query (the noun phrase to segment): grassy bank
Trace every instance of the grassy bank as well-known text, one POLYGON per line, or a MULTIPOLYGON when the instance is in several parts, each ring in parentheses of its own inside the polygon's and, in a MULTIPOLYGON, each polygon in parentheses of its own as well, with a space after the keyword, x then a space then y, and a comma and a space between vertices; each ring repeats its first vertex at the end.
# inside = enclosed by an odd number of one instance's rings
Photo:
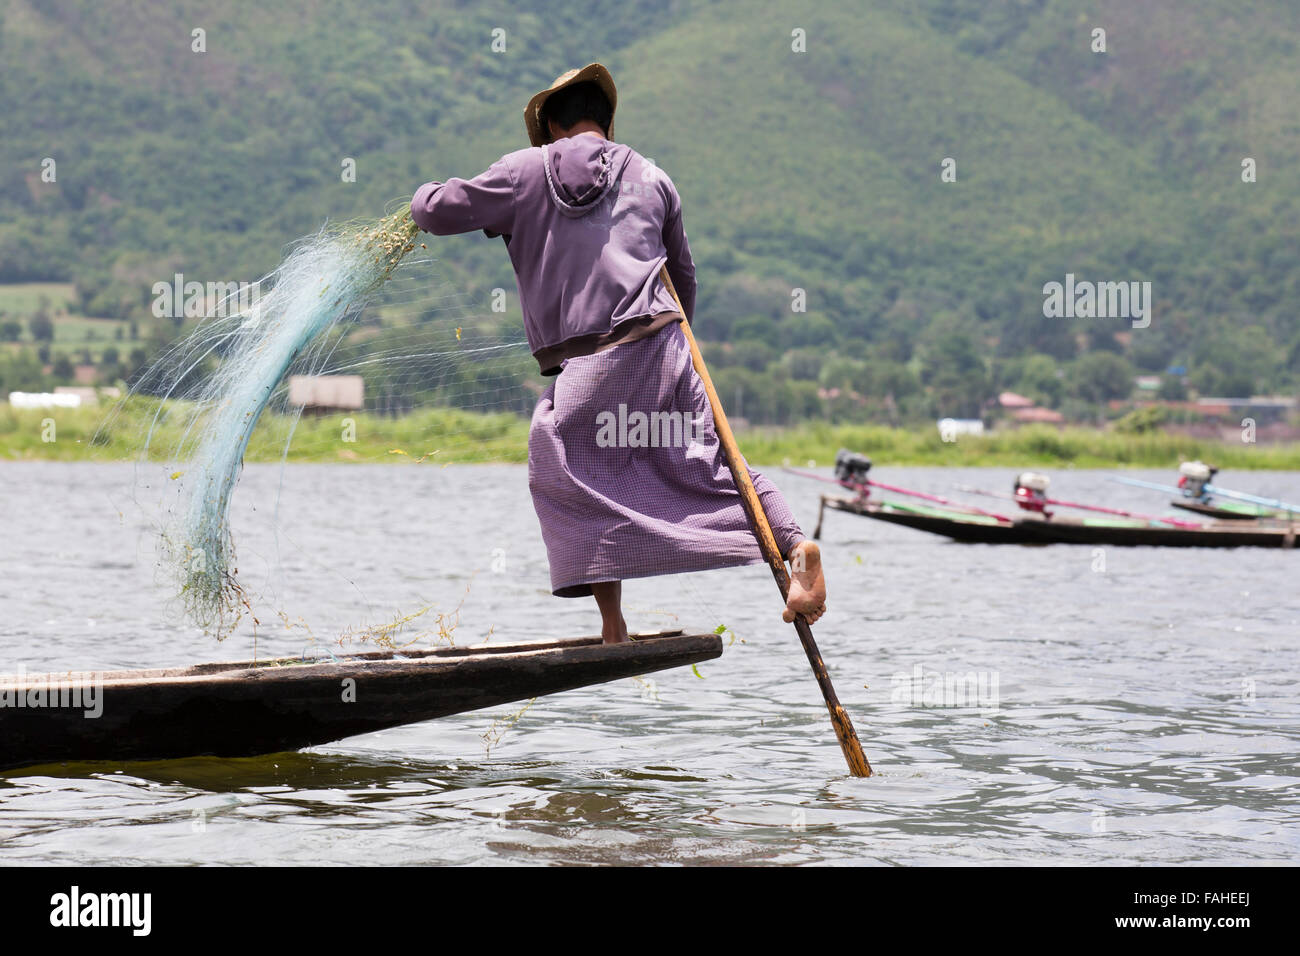
MULTIPOLYGON (((508 414, 482 415, 451 409, 425 409, 396 419, 363 414, 348 415, 305 416, 296 422, 287 415, 263 414, 245 454, 245 461, 341 462, 425 461, 435 463, 526 462, 528 422, 508 414)), ((156 401, 135 399, 115 407, 27 410, 0 404, 0 460, 118 461, 139 459, 147 452, 151 460, 166 460, 179 443, 186 425, 185 408, 167 407, 163 416, 156 401)))
POLYGON ((839 447, 865 453, 878 463, 890 465, 993 466, 1002 467, 1176 467, 1181 460, 1201 459, 1226 469, 1242 469, 1300 470, 1300 443, 1264 445, 1211 441, 1160 432, 1133 435, 1099 429, 1034 426, 976 437, 962 436, 950 444, 942 441, 936 428, 909 430, 870 426, 837 426, 815 424, 796 430, 753 429, 738 436, 747 457, 757 463, 815 461, 822 466, 831 464, 839 447))
MULTIPOLYGON (((1198 458, 1232 470, 1261 469, 1300 470, 1300 445, 1248 445, 1199 440, 1157 432, 1137 436, 1080 427, 1061 431, 1040 426, 943 443, 936 429, 905 430, 882 427, 814 424, 799 428, 746 430, 738 435, 746 456, 758 466, 784 462, 830 464, 841 446, 865 453, 881 464, 1022 467, 1174 467, 1183 459, 1198 458)), ((296 462, 423 462, 427 463, 526 462, 528 422, 511 415, 482 415, 451 409, 425 409, 396 419, 364 414, 303 417, 295 426, 291 416, 264 414, 249 446, 246 461, 279 461, 293 428, 287 459, 296 462)), ((158 402, 136 399, 114 408, 20 410, 0 404, 0 460, 133 460, 145 451, 145 436, 154 430, 148 456, 159 461, 178 445, 185 416, 175 408, 157 418, 158 402)))

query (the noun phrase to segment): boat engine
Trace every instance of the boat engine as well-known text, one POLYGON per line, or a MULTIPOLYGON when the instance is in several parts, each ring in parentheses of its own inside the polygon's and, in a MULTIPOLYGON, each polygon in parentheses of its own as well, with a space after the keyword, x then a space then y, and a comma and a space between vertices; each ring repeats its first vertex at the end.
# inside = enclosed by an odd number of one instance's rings
POLYGON ((1218 469, 1199 461, 1181 462, 1179 469, 1180 476, 1178 485, 1184 496, 1197 499, 1205 499, 1209 497, 1204 488, 1212 480, 1218 469))
POLYGON ((1048 502, 1046 493, 1051 481, 1048 476, 1036 473, 1026 472, 1017 476, 1014 489, 1015 502, 1024 510, 1049 515, 1046 509, 1048 502))
POLYGON ((834 472, 835 478, 843 483, 853 486, 864 499, 869 493, 868 488, 868 474, 872 466, 872 462, 866 455, 851 452, 846 449, 840 449, 837 453, 835 461, 834 472))

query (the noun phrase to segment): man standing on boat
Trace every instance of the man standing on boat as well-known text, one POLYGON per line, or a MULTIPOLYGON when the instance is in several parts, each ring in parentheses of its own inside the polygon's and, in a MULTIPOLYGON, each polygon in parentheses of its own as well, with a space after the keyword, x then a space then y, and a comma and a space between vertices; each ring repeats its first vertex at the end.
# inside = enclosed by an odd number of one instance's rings
MULTIPOLYGON (((411 213, 419 228, 439 236, 480 230, 504 238, 517 276, 527 340, 544 376, 558 376, 538 400, 529 431, 529 484, 549 558, 553 593, 563 597, 594 596, 602 615, 602 635, 608 644, 628 639, 621 607, 621 581, 630 578, 762 563, 716 433, 705 389, 693 366, 674 297, 659 276, 664 264, 689 321, 693 316, 696 282, 678 194, 669 177, 630 147, 612 141, 617 92, 609 72, 597 62, 563 75, 527 103, 524 122, 532 147, 507 154, 475 178, 426 183, 413 195, 411 213)), ((784 620, 802 613, 811 624, 825 612, 825 587, 817 545, 804 536, 779 491, 752 468, 750 474, 792 578, 784 620)))

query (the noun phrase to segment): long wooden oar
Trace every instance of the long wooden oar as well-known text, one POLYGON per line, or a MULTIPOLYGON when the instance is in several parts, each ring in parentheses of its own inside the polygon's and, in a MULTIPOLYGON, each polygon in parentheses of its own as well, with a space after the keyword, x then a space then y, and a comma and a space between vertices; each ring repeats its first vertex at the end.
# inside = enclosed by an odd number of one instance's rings
MULTIPOLYGON (((790 579, 768 520, 735 439, 701 353, 665 265, 661 270, 661 277, 683 317, 680 326, 690 347, 694 367, 704 386, 711 406, 716 431, 752 530, 777 583, 783 600, 788 598, 790 579)), ((847 713, 839 702, 807 620, 800 613, 793 622, 825 701, 837 737, 850 771, 854 776, 868 777, 872 771, 847 713)))

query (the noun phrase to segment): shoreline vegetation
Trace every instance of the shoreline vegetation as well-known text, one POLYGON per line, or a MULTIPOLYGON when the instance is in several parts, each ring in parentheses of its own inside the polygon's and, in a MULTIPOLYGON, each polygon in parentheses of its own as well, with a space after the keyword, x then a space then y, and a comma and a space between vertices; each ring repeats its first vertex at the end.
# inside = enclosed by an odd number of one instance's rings
MULTIPOLYGON (((897 429, 884 426, 840 425, 818 422, 796 427, 754 427, 736 431, 742 451, 756 467, 782 464, 830 466, 839 447, 866 454, 881 465, 1027 468, 1064 467, 1100 468, 1115 467, 1176 468, 1182 460, 1199 459, 1230 470, 1300 470, 1300 443, 1256 444, 1223 442, 1155 431, 1133 434, 1093 428, 1030 426, 943 442, 936 428, 897 429)), ((244 457, 248 462, 363 463, 406 462, 431 466, 474 463, 524 463, 527 459, 528 420, 509 414, 483 414, 448 408, 428 408, 395 418, 363 413, 341 413, 318 416, 264 413, 244 457)), ((114 406, 22 410, 0 404, 0 461, 130 461, 144 459, 148 435, 149 460, 170 461, 190 420, 181 404, 136 397, 114 406)))

